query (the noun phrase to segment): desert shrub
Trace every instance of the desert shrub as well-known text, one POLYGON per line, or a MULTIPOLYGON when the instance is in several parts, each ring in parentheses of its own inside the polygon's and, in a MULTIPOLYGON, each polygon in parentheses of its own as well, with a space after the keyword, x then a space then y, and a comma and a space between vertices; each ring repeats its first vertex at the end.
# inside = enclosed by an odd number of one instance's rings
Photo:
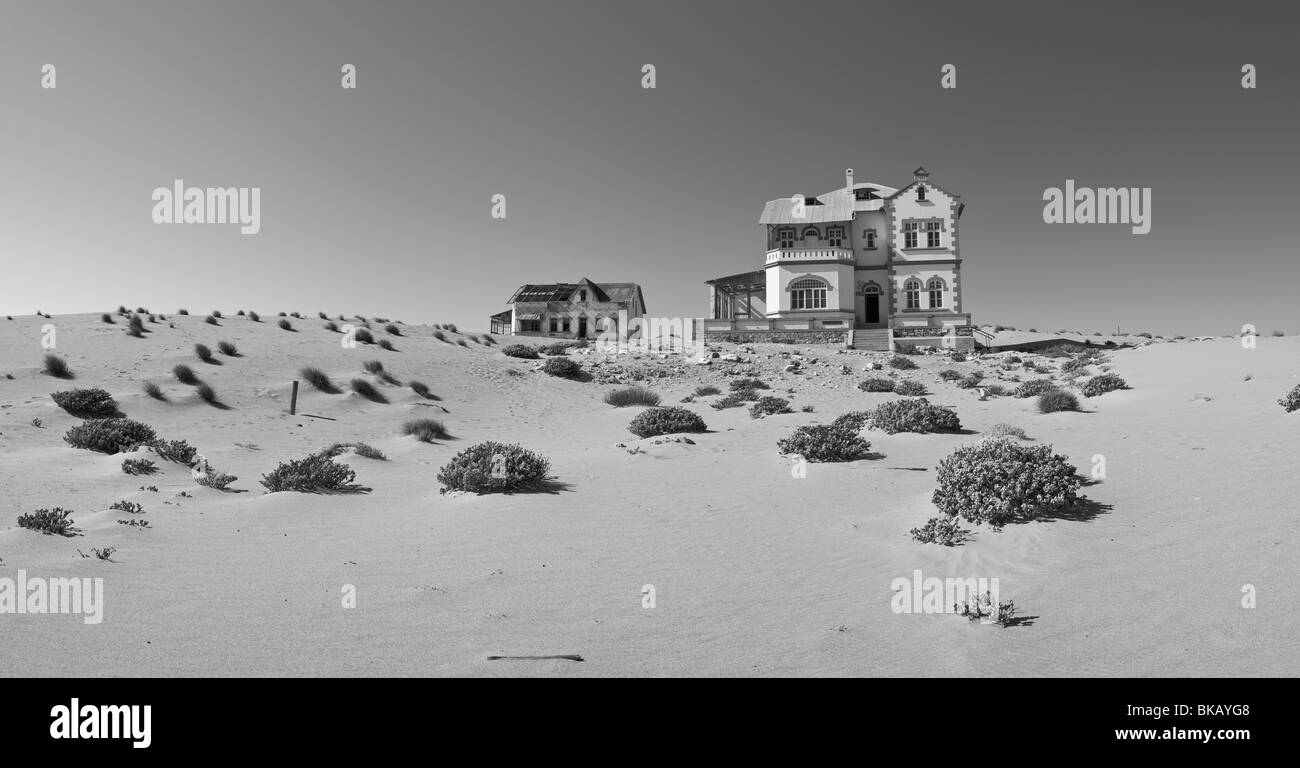
POLYGON ((402 425, 402 434, 414 437, 423 442, 432 442, 436 439, 447 439, 449 435, 442 423, 436 420, 424 418, 409 420, 402 425))
POLYGON ((1081 480, 1064 456, 1053 454, 1050 446, 1021 446, 1007 439, 988 439, 958 449, 940 462, 936 477, 938 485, 932 496, 933 503, 948 516, 959 516, 969 522, 986 522, 995 527, 1011 522, 1030 519, 1075 504, 1081 480))
POLYGON ((351 482, 355 479, 355 472, 346 465, 335 463, 332 458, 324 453, 309 454, 306 458, 281 463, 271 472, 264 475, 260 482, 269 492, 292 491, 311 493, 324 492, 361 490, 351 482))
POLYGON ((71 536, 74 521, 68 517, 73 511, 56 507, 52 509, 38 509, 33 512, 20 515, 16 520, 19 527, 37 531, 47 535, 71 536))
POLYGON ((1024 430, 1017 426, 1005 423, 998 423, 989 429, 988 435, 996 437, 1013 437, 1024 440, 1028 438, 1024 430))
POLYGON ((539 359, 540 356, 535 348, 524 344, 513 344, 503 347, 502 352, 506 356, 523 359, 539 359))
POLYGON ((101 322, 108 324, 115 324, 115 321, 110 313, 102 313, 101 318, 101 322))
POLYGON ((466 348, 468 347, 468 343, 465 338, 460 338, 462 339, 457 340, 457 345, 466 348))
POLYGON ((1300 385, 1298 385, 1282 398, 1278 400, 1278 404, 1283 407, 1286 412, 1289 413, 1300 409, 1300 385))
POLYGON ((769 389, 769 386, 761 380, 754 378, 743 378, 734 380, 729 383, 729 388, 733 391, 765 389, 769 389))
POLYGON ((866 458, 870 452, 870 443, 858 435, 856 431, 843 424, 834 425, 812 425, 800 426, 788 437, 780 439, 777 444, 780 453, 784 455, 798 455, 810 462, 845 462, 866 458))
POLYGON ((378 341, 377 344, 380 348, 389 351, 396 351, 395 347, 389 339, 383 338, 378 341))
POLYGON ((412 381, 407 385, 421 398, 438 400, 438 398, 430 394, 430 390, 428 386, 422 382, 418 381, 412 381))
POLYGON ((955 546, 964 542, 969 535, 969 531, 960 527, 956 517, 947 516, 941 517, 937 516, 929 519, 923 527, 911 529, 910 533, 913 539, 921 543, 934 543, 946 546, 955 546))
POLYGON ((1004 627, 1013 625, 1016 621, 1014 617, 1016 609, 1012 600, 998 602, 995 608, 991 591, 987 591, 976 596, 974 600, 953 605, 953 612, 973 622, 992 616, 994 623, 1004 627))
POLYGON ((236 345, 228 341, 222 341, 218 343, 219 352, 231 357, 236 357, 240 356, 237 350, 236 345))
POLYGON ((954 362, 963 362, 967 361, 968 357, 964 352, 960 351, 954 351, 951 355, 951 360, 954 362))
POLYGON ((109 505, 109 510, 123 512, 131 514, 140 514, 144 512, 143 507, 137 503, 124 500, 120 500, 109 505))
POLYGON ((985 396, 1005 396, 1009 391, 1003 385, 996 383, 992 383, 983 385, 984 392, 985 396))
POLYGON ((236 312, 237 316, 241 316, 241 317, 246 315, 245 311, 241 309, 236 312))
POLYGON ((806 413, 810 413, 814 412, 814 407, 811 405, 805 405, 800 408, 800 411, 806 413))
POLYGON ((94 388, 52 392, 51 397, 57 405, 70 414, 80 418, 112 418, 119 414, 118 404, 106 390, 94 388))
POLYGON ((316 390, 331 394, 337 394, 341 391, 332 381, 327 374, 317 368, 308 366, 300 369, 299 373, 300 377, 316 390))
POLYGON ((1039 395, 1037 404, 1038 410, 1043 414, 1061 411, 1079 411, 1079 403, 1077 398, 1071 393, 1061 390, 1052 390, 1039 395))
POLYGON ((213 363, 214 359, 210 348, 201 343, 194 346, 194 351, 197 357, 204 362, 213 363))
POLYGON ((832 421, 831 426, 850 430, 855 433, 860 432, 866 425, 870 418, 871 412, 867 411, 850 411, 838 417, 832 421))
POLYGON ((916 363, 906 356, 900 355, 895 355, 890 359, 889 364, 892 368, 900 370, 909 370, 918 368, 916 363))
POLYGON ((1013 364, 1019 364, 1023 362, 1021 357, 1013 354, 1002 358, 1002 363, 1013 364))
POLYGON ((139 458, 125 459, 121 465, 122 470, 125 474, 132 475, 147 475, 155 473, 159 471, 155 463, 147 459, 139 458))
POLYGON ((984 378, 984 373, 976 371, 966 375, 956 382, 956 387, 964 389, 969 389, 974 388, 980 385, 984 378))
POLYGON ((139 315, 132 315, 128 321, 128 327, 126 330, 127 335, 139 338, 143 336, 145 331, 143 318, 139 315))
POLYGON ((1036 379, 1021 383, 1014 391, 1015 398, 1025 398, 1038 396, 1050 392, 1056 391, 1060 388, 1050 379, 1036 379))
POLYGON ((632 419, 628 427, 629 431, 642 438, 666 434, 689 432, 705 432, 707 428, 702 418, 690 410, 674 406, 652 408, 642 412, 632 419))
POLYGON ((229 485, 237 480, 237 477, 223 472, 218 471, 209 466, 204 466, 204 471, 200 474, 195 476, 195 482, 201 486, 213 488, 219 490, 225 490, 229 485))
POLYGON ((367 361, 363 363, 363 370, 373 375, 381 374, 384 370, 383 363, 377 360, 372 361, 367 361))
POLYGON ((870 392, 893 392, 895 385, 894 380, 886 377, 871 377, 864 380, 858 384, 858 388, 863 391, 870 392))
POLYGON ((892 435, 901 432, 924 433, 947 431, 955 431, 961 428, 959 418, 954 410, 931 404, 925 397, 912 400, 898 400, 884 403, 869 413, 869 425, 892 435))
POLYGON ((433 334, 434 338, 445 343, 447 339, 447 335, 440 330, 436 330, 433 334))
POLYGON ((540 353, 551 356, 565 355, 570 349, 575 347, 575 343, 571 341, 561 341, 540 346, 538 349, 540 353))
POLYGON ((371 331, 366 328, 357 328, 353 336, 354 340, 360 343, 369 344, 373 344, 375 340, 371 331))
POLYGON ((356 443, 353 447, 355 453, 360 456, 374 460, 386 460, 385 454, 378 449, 364 443, 356 443))
POLYGON ((488 334, 483 334, 480 338, 481 343, 490 346, 496 344, 496 340, 488 334))
POLYGON ((173 367, 173 375, 180 383, 193 386, 201 382, 193 370, 187 365, 179 364, 173 367))
POLYGON ((1061 364, 1060 369, 1062 373, 1068 373, 1085 369, 1088 364, 1088 360, 1082 357, 1072 357, 1061 364))
POLYGON ((1126 381, 1116 374, 1108 372, 1093 376, 1084 383, 1080 389, 1084 397, 1095 397, 1111 391, 1129 388, 1126 381))
POLYGON ((549 375, 563 378, 574 379, 578 378, 582 373, 582 366, 575 361, 566 357, 553 357, 546 360, 543 366, 542 370, 549 375))
POLYGON ((360 395, 373 402, 382 403, 389 403, 388 399, 381 393, 369 382, 363 379, 356 378, 351 380, 350 384, 352 391, 360 395))
POLYGON ((257 312, 253 311, 249 311, 248 316, 249 319, 254 322, 260 322, 261 320, 260 316, 257 312))
POLYGON ((927 394, 924 384, 918 381, 912 380, 900 380, 894 386, 893 392, 897 394, 908 396, 921 396, 927 394))
POLYGON ((718 387, 710 385, 706 385, 695 388, 694 395, 698 397, 708 396, 720 394, 722 392, 718 387))
POLYGON ((144 382, 142 386, 143 390, 150 398, 165 402, 167 399, 160 386, 153 382, 144 382))
POLYGON ((216 317, 210 315, 204 318, 204 322, 208 324, 215 325, 220 325, 216 317))
POLYGON ((222 318, 223 316, 220 310, 215 310, 210 313, 210 316, 217 318, 222 318))
POLYGON ((793 412, 787 399, 773 396, 763 396, 749 410, 749 414, 751 418, 761 418, 768 415, 789 413, 793 412))
POLYGON ((340 331, 336 323, 332 321, 324 323, 326 324, 322 327, 326 330, 332 332, 340 332, 340 331))
POLYGON ((444 487, 439 491, 458 490, 483 494, 535 489, 546 482, 550 468, 548 459, 516 444, 504 444, 487 441, 467 448, 454 456, 447 464, 440 468, 437 479, 444 487))
POLYGON ((278 327, 289 332, 294 330, 293 326, 289 320, 282 318, 277 323, 278 327))
POLYGON ((107 419, 92 419, 70 428, 64 437, 64 441, 76 448, 86 449, 108 454, 134 451, 141 445, 146 444, 155 438, 155 433, 148 425, 125 418, 109 418, 107 419))
POLYGON ((961 379, 963 375, 961 372, 954 369, 946 369, 939 372, 938 376, 944 381, 952 381, 961 379))
POLYGON ((615 407, 642 406, 657 406, 660 402, 660 396, 645 387, 635 385, 607 392, 604 396, 604 402, 615 407))
POLYGON ((177 314, 182 315, 189 315, 189 314, 188 310, 184 308, 179 308, 177 314))
POLYGON ((56 378, 65 379, 72 379, 74 377, 65 360, 52 353, 45 355, 43 365, 43 373, 56 378))
POLYGON ((301 315, 299 312, 295 311, 291 312, 289 316, 296 319, 301 319, 301 315))
MULTIPOLYGON (((711 404, 714 409, 721 410, 731 408, 740 407, 744 405, 746 399, 743 395, 736 393, 732 393, 711 404)), ((752 393, 754 391, 750 390, 748 392, 752 393)))
POLYGON ((170 441, 156 438, 147 442, 147 447, 164 460, 189 466, 193 464, 197 453, 196 449, 184 440, 178 440, 170 441))
POLYGON ((196 387, 196 392, 202 401, 214 406, 219 406, 220 404, 218 397, 213 387, 203 382, 196 387))

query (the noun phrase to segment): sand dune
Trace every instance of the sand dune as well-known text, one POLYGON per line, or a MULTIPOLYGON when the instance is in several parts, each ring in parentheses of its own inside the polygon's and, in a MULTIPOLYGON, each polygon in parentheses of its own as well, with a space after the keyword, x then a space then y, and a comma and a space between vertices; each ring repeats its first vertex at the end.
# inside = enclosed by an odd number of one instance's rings
POLYGON ((775 445, 794 428, 899 397, 856 389, 873 354, 761 344, 739 364, 573 355, 602 379, 635 369, 674 371, 647 384, 674 405, 703 382, 727 388, 728 370, 753 371, 805 412, 751 419, 745 410, 687 403, 711 428, 691 444, 635 438, 625 427, 640 408, 613 409, 600 401, 612 385, 551 378, 487 345, 438 342, 431 327, 404 326, 393 353, 366 345, 346 350, 318 319, 292 319, 296 332, 230 315, 213 327, 200 316, 173 316, 136 339, 93 315, 1 320, 0 379, 0 475, 9 514, 0 521, 0 575, 103 576, 104 621, 91 626, 72 616, 0 615, 5 675, 1295 675, 1300 665, 1289 651, 1300 617, 1292 592, 1298 480, 1288 466, 1300 447, 1300 412, 1286 415, 1275 401, 1298 383, 1300 338, 1264 338, 1250 351, 1233 339, 1161 343, 1108 353, 1133 388, 1083 400, 1085 413, 1038 414, 1031 400, 979 397, 938 379, 940 368, 993 371, 989 362, 917 356, 932 402, 954 406, 970 434, 864 434, 883 459, 812 465, 800 480, 775 445), (977 531, 969 544, 952 548, 914 543, 907 532, 937 513, 930 501, 937 461, 999 422, 1016 424, 1087 472, 1096 453, 1106 456, 1107 478, 1085 488, 1090 514, 977 531), (78 420, 53 403, 51 391, 99 386, 164 438, 189 440, 217 469, 239 476, 230 493, 197 486, 185 467, 159 461, 160 475, 123 475, 123 458, 71 448, 62 437, 78 420), (459 450, 485 439, 517 442, 548 457, 563 488, 549 494, 439 495, 438 468, 459 450), (995 575, 1028 622, 1007 629, 972 624, 951 615, 899 615, 890 611, 891 580, 918 570, 933 576, 995 575), (265 494, 260 475, 332 443, 357 440, 382 450, 385 462, 342 453, 368 494, 265 494), (78 537, 45 536, 16 526, 17 514, 54 506, 75 510, 78 537), (60 381, 40 373, 42 326, 51 322, 75 380, 60 381), (297 416, 288 415, 290 383, 308 365, 320 368, 348 393, 328 395, 303 386, 297 416), (428 444, 400 434, 401 422, 422 416, 443 420, 453 438, 428 444), (440 400, 427 400, 361 372, 367 360, 380 360, 399 380, 423 380, 440 400), (229 408, 213 408, 170 376, 175 364, 189 364, 229 408), (202 364, 191 348, 234 342, 242 355, 202 364), (355 377, 373 380, 391 402, 375 403, 345 389, 355 377), (784 373, 784 351, 817 359, 802 374, 784 373), (154 401, 140 390, 143 380, 159 382, 170 401, 154 401), (111 563, 80 556, 91 547, 116 547, 111 563), (141 516, 107 510, 118 499, 143 504, 141 516), (1258 607, 1240 607, 1245 584, 1258 589, 1258 607), (356 586, 357 608, 341 607, 341 588, 356 586), (561 656, 585 659, 488 660, 489 656, 561 656), (655 585, 655 608, 642 607, 643 585, 655 585), (150 520, 144 531, 116 523, 132 516, 150 520))

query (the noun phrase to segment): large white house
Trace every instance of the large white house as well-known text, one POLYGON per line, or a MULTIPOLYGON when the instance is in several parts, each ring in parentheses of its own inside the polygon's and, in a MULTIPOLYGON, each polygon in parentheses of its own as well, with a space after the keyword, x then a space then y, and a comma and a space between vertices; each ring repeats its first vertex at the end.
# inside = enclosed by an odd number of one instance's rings
POLYGON ((846 170, 845 187, 817 196, 796 195, 767 202, 759 222, 766 227, 767 243, 763 270, 710 280, 711 316, 703 322, 705 334, 721 333, 756 339, 787 337, 826 341, 841 337, 859 348, 892 349, 895 339, 921 344, 944 344, 966 348, 973 345, 970 315, 963 312, 959 223, 964 207, 960 197, 935 185, 924 168, 916 169, 912 183, 898 189, 870 182, 855 182, 853 169, 846 170))

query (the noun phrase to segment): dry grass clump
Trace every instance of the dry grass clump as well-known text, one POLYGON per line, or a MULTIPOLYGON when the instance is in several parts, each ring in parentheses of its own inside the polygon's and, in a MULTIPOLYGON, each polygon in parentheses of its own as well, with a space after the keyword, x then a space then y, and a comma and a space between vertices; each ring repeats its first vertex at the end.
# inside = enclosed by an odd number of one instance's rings
POLYGON ((239 357, 241 356, 237 350, 236 345, 228 341, 222 341, 218 343, 219 352, 231 357, 239 357))
POLYGON ((642 406, 657 406, 660 402, 660 396, 647 388, 635 385, 628 387, 611 391, 605 394, 603 399, 605 403, 617 407, 642 406))
POLYGON ((210 348, 201 343, 194 346, 194 351, 197 357, 203 362, 216 365, 220 365, 220 362, 215 359, 210 348))
POLYGON ((390 401, 374 387, 374 385, 364 379, 354 378, 350 383, 352 391, 373 402, 386 404, 390 401))
POLYGON ((174 377, 181 383, 187 385, 194 386, 199 384, 200 380, 193 370, 188 365, 178 364, 172 370, 174 377))
POLYGON ((293 332, 295 330, 293 326, 289 320, 283 318, 278 321, 278 327, 284 330, 293 332))
POLYGON ((45 355, 43 365, 42 372, 53 377, 63 379, 74 379, 74 375, 63 358, 51 353, 45 355))
POLYGON ((448 439, 450 436, 441 422, 433 419, 413 419, 405 422, 401 428, 404 435, 412 436, 423 442, 430 442, 448 439))
POLYGON ((332 381, 327 374, 317 368, 311 367, 305 367, 300 370, 299 375, 311 386, 319 391, 331 394, 337 394, 341 391, 332 381))

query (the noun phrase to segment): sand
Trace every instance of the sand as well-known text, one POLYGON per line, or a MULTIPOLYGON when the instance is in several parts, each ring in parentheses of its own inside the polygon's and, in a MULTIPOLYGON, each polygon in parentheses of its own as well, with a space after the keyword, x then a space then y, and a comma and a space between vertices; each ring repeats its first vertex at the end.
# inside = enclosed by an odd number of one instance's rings
MULTIPOLYGON (((292 320, 299 333, 229 315, 216 328, 196 316, 171 316, 141 340, 93 315, 0 318, 0 475, 7 512, 0 520, 0 574, 103 577, 105 619, 96 626, 67 615, 0 615, 1 675, 291 675, 617 676, 630 675, 1296 675, 1300 670, 1291 646, 1300 618, 1294 557, 1300 413, 1286 414, 1275 401, 1299 382, 1300 338, 1263 338, 1249 351, 1234 339, 1158 343, 1108 354, 1132 389, 1083 400, 1085 413, 1038 414, 1031 399, 990 398, 938 381, 941 368, 993 370, 987 362, 951 363, 940 357, 917 357, 932 402, 954 406, 971 434, 864 434, 883 459, 809 466, 806 478, 795 478, 775 443, 799 424, 818 423, 898 397, 856 389, 873 354, 773 345, 739 353, 752 363, 691 366, 649 385, 673 405, 704 381, 726 388, 727 370, 754 371, 808 412, 751 419, 745 409, 714 410, 706 402, 687 403, 711 428, 691 444, 637 439, 625 427, 640 408, 615 409, 600 402, 612 385, 552 378, 473 340, 466 348, 434 339, 432 327, 406 325, 393 353, 366 346, 346 350, 318 319, 292 320), (1090 502, 1085 515, 988 529, 957 548, 915 543, 907 532, 937 513, 930 501, 937 461, 1000 422, 1016 424, 1087 472, 1096 454, 1106 456, 1106 479, 1083 489, 1090 502), (129 416, 152 426, 163 438, 188 440, 218 469, 239 476, 232 493, 197 486, 185 467, 159 461, 162 474, 131 478, 120 471, 122 458, 68 447, 61 437, 78 420, 57 408, 48 394, 74 386, 107 388, 129 416), (541 495, 439 495, 437 469, 459 450, 486 439, 517 442, 548 457, 562 489, 541 495), (994 576, 1026 621, 1011 628, 973 624, 952 615, 895 614, 890 583, 919 569, 927 576, 994 576), (339 441, 365 441, 388 454, 386 462, 342 454, 370 493, 347 495, 267 494, 257 480, 278 465, 339 441), (408 389, 380 385, 390 404, 302 389, 297 417, 288 414, 290 382, 304 364, 319 367, 343 385, 377 359, 399 378, 423 380, 441 400, 423 401, 408 389), (16 526, 17 514, 53 505, 76 511, 77 538, 42 535, 16 526), (52 322, 75 381, 42 375, 41 325, 52 322), (207 406, 168 373, 183 361, 214 387, 228 411, 207 406), (430 445, 399 433, 403 420, 439 417, 455 438, 430 445), (243 354, 214 367, 195 360, 192 346, 232 340, 243 354), (783 373, 783 350, 817 359, 800 374, 783 373), (140 389, 144 379, 161 383, 171 402, 152 401, 140 389), (107 510, 118 499, 141 503, 141 516, 107 510), (118 549, 109 563, 78 554, 107 545, 118 549), (489 656, 562 656, 584 659, 488 660, 489 656), (1257 607, 1242 608, 1242 587, 1255 587, 1257 607), (116 524, 131 516, 149 519, 148 530, 116 524), (345 584, 355 586, 356 608, 342 607, 345 584), (642 607, 643 586, 654 585, 654 608, 642 607)), ((666 367, 653 357, 635 366, 666 367)))

